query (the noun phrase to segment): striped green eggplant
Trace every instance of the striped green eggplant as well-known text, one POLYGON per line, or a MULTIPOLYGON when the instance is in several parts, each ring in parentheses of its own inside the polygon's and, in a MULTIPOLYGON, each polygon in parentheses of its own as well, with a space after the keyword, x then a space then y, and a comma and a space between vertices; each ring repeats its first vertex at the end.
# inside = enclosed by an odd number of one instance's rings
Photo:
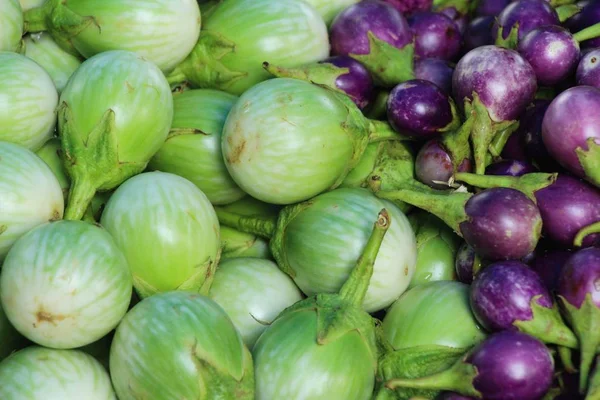
POLYGON ((21 6, 18 0, 3 0, 0 4, 0 52, 5 51, 13 52, 19 50, 21 42, 21 37, 23 33, 23 14, 21 6))

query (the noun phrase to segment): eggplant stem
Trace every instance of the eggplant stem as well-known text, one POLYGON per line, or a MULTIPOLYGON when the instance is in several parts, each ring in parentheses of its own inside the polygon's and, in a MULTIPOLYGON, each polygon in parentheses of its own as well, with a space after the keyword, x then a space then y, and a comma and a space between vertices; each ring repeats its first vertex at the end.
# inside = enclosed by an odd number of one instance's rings
POLYGON ((340 297, 346 301, 357 306, 361 306, 367 292, 373 272, 373 267, 385 235, 391 224, 391 217, 385 208, 379 212, 377 220, 374 224, 373 230, 365 247, 354 268, 349 277, 342 287, 339 292, 340 297))
POLYGON ((231 227, 243 232, 253 234, 268 239, 272 237, 276 229, 277 217, 273 218, 269 218, 251 217, 245 216, 224 210, 217 206, 215 209, 219 222, 223 225, 231 227))
POLYGON ((369 120, 369 143, 373 143, 388 140, 394 140, 409 141, 413 140, 413 139, 394 130, 387 122, 375 120, 369 120))
POLYGON ((67 205, 64 216, 64 220, 74 220, 78 221, 83 218, 96 192, 96 187, 90 183, 90 180, 85 177, 79 177, 75 176, 72 181, 69 193, 67 205))
POLYGON ((573 35, 574 39, 578 42, 580 43, 584 41, 599 37, 600 35, 600 23, 596 23, 596 24, 590 26, 574 34, 573 35))
POLYGON ((575 237, 573 242, 575 247, 581 247, 583 244, 583 242, 587 236, 592 235, 590 234, 600 233, 600 221, 598 221, 583 228, 579 231, 578 232, 575 237))

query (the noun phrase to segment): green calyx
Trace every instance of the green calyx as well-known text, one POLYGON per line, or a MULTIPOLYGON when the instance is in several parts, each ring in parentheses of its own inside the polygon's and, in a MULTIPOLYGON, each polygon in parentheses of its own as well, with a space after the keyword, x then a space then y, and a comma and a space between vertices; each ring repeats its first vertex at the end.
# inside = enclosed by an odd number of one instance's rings
POLYGON ((205 30, 201 30, 198 42, 192 51, 167 77, 167 81, 173 86, 188 82, 194 87, 203 88, 213 88, 225 91, 233 84, 239 80, 247 76, 247 72, 232 71, 225 66, 221 61, 225 56, 235 51, 236 44, 218 33, 205 30))
POLYGON ((547 187, 556 182, 558 175, 557 173, 550 174, 548 173, 530 173, 517 177, 505 176, 480 175, 469 173, 456 173, 454 176, 455 181, 458 181, 474 187, 486 189, 500 187, 510 188, 518 190, 527 195, 532 201, 537 202, 535 195, 536 192, 547 187))
POLYGON ((115 112, 110 109, 105 112, 102 118, 90 133, 85 140, 80 139, 82 135, 76 134, 71 110, 68 104, 64 103, 59 106, 58 115, 61 128, 61 142, 64 153, 64 165, 71 179, 71 184, 64 219, 71 220, 80 220, 84 215, 96 191, 106 191, 114 188, 127 179, 143 171, 147 163, 131 162, 124 163, 119 161, 118 152, 118 142, 115 129, 115 112))
POLYGON ((385 383, 396 378, 405 379, 421 378, 441 372, 450 368, 460 359, 464 356, 468 349, 455 348, 437 345, 427 345, 389 351, 381 356, 378 363, 377 382, 374 399, 383 399, 410 400, 417 396, 421 396, 430 399, 434 398, 441 392, 437 390, 420 389, 399 387, 393 390, 386 387, 385 383))
POLYGON ((468 355, 461 349, 461 353, 452 365, 436 373, 421 377, 409 378, 395 378, 387 380, 384 384, 385 389, 396 391, 410 389, 415 389, 433 391, 453 391, 465 396, 470 396, 478 398, 482 398, 481 393, 474 388, 473 381, 478 373, 476 367, 465 361, 468 355))
POLYGON ((567 321, 572 328, 579 341, 580 357, 579 372, 580 370, 579 391, 583 395, 587 390, 590 371, 595 356, 600 345, 600 310, 593 302, 591 293, 587 293, 585 299, 579 308, 572 305, 562 296, 558 296, 560 302, 563 307, 564 314, 567 321))
POLYGON ((596 357, 596 364, 594 369, 590 377, 589 386, 586 395, 585 400, 596 400, 600 399, 600 357, 596 357))
POLYGON ((70 10, 64 0, 47 0, 42 6, 30 9, 24 12, 24 32, 33 32, 48 31, 57 44, 72 55, 79 56, 79 54, 71 42, 71 38, 76 36, 89 26, 93 25, 100 29, 95 19, 90 16, 81 16, 70 10))
POLYGON ((329 63, 315 63, 296 68, 286 68, 273 65, 268 62, 264 62, 263 67, 265 70, 275 77, 282 78, 291 78, 298 79, 323 86, 343 94, 347 94, 339 89, 336 84, 337 79, 341 76, 349 73, 349 68, 341 68, 329 63))
POLYGON ((457 171, 463 162, 472 158, 472 151, 469 142, 469 140, 475 119, 473 112, 469 110, 466 114, 465 122, 458 128, 442 136, 441 143, 450 156, 453 164, 454 171, 457 171))
POLYGON ((389 91, 381 89, 383 90, 378 90, 373 100, 369 106, 364 110, 364 113, 368 118, 376 120, 385 120, 387 117, 387 103, 389 96, 389 91))
POLYGON ((498 28, 496 42, 495 40, 495 45, 497 46, 515 50, 517 48, 518 40, 519 27, 519 23, 515 23, 511 29, 507 37, 504 39, 504 34, 505 28, 501 26, 498 28))
POLYGON ((584 239, 591 234, 600 233, 600 221, 595 223, 594 223, 587 226, 581 229, 576 235, 574 239, 574 243, 573 243, 575 247, 581 247, 583 244, 584 239))
POLYGON ((434 0, 432 9, 435 11, 440 11, 446 8, 454 7, 461 15, 471 15, 475 11, 479 1, 463 0, 434 0))
POLYGON ((579 345, 577 338, 571 330, 567 327, 562 319, 558 307, 555 303, 552 308, 549 308, 539 305, 538 301, 543 295, 538 295, 531 298, 530 306, 533 314, 532 319, 525 321, 516 321, 512 324, 517 327, 520 331, 537 338, 546 343, 558 345, 572 349, 577 349, 579 345))
MULTIPOLYGON (((582 7, 575 4, 563 4, 554 7, 559 17, 559 21, 562 23, 580 12, 581 12, 582 7)), ((557 3, 563 1, 566 3, 572 0, 559 0, 557 1, 551 1, 550 4, 557 3)))
POLYGON ((372 75, 376 83, 380 86, 391 88, 402 82, 409 80, 414 79, 414 42, 405 46, 401 50, 384 41, 379 39, 369 30, 368 34, 370 53, 365 55, 355 54, 350 54, 350 56, 363 64, 369 71, 372 75))
POLYGON ((596 138, 587 138, 587 151, 580 147, 575 150, 585 174, 585 179, 596 186, 600 188, 600 144, 596 143, 596 138))

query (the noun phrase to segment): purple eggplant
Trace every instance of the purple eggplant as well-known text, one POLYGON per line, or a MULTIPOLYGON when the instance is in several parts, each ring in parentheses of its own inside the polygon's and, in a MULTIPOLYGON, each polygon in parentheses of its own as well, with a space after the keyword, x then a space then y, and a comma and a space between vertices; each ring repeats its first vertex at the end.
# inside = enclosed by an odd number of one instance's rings
POLYGON ((396 130, 413 139, 425 140, 440 136, 445 132, 458 128, 460 121, 456 113, 453 100, 436 85, 428 81, 415 79, 398 84, 390 93, 387 104, 387 114, 390 125, 396 130))
POLYGON ((489 16, 494 17, 501 13, 504 9, 510 2, 510 0, 481 0, 478 4, 476 10, 476 15, 481 16, 489 16))
POLYGON ((576 72, 576 81, 578 85, 583 85, 592 86, 600 89, 600 48, 596 49, 593 49, 584 55, 579 62, 576 72))
POLYGON ((558 95, 549 106, 544 116, 542 127, 542 138, 549 152, 563 167, 580 177, 584 178, 597 186, 600 186, 600 114, 598 110, 600 106, 600 89, 589 86, 576 86, 565 91, 558 95))
POLYGON ((572 327, 580 343, 580 370, 579 390, 581 394, 587 390, 589 373, 595 354, 599 351, 600 341, 600 284, 600 249, 594 247, 580 250, 572 255, 563 267, 559 282, 557 294, 563 305, 563 310, 566 318, 572 327))
POLYGON ((468 284, 471 284, 474 278, 483 267, 484 263, 474 249, 468 243, 464 242, 458 250, 456 254, 455 263, 455 269, 458 281, 468 284))
POLYGON ((415 60, 414 68, 415 78, 432 82, 442 89, 445 92, 449 94, 452 92, 452 76, 454 69, 449 62, 443 60, 431 58, 422 58, 415 60))
POLYGON ((569 248, 582 246, 587 247, 600 242, 600 235, 597 230, 600 223, 600 190, 568 175, 562 174, 530 173, 519 177, 503 176, 485 176, 467 173, 455 173, 455 180, 470 185, 480 188, 486 188, 503 187, 516 189, 524 193, 537 204, 543 223, 543 232, 547 238, 565 248, 569 248))
POLYGON ((267 62, 263 62, 263 68, 276 77, 296 78, 324 86, 348 95, 362 111, 369 106, 374 96, 374 84, 370 74, 366 68, 358 61, 348 56, 334 56, 317 63, 295 68, 286 68, 270 64, 267 62))
POLYGON ((423 58, 436 58, 449 61, 453 61, 458 57, 460 50, 462 37, 457 25, 445 14, 426 11, 413 14, 408 19, 408 23, 413 31, 415 38, 415 56, 423 58))
POLYGON ((495 138, 506 136, 502 148, 509 136, 518 126, 516 120, 534 98, 537 87, 535 73, 527 61, 515 51, 492 45, 477 48, 468 52, 458 63, 453 74, 453 87, 454 97, 460 107, 465 101, 465 112, 476 119, 471 139, 473 146, 476 173, 483 175, 488 157, 488 151, 495 138), (472 109, 469 113, 468 103, 472 109))
POLYGON ((535 248, 540 238, 542 226, 541 215, 535 203, 522 192, 511 188, 495 188, 484 190, 476 194, 459 191, 451 192, 410 188, 382 191, 373 184, 371 187, 378 197, 394 201, 402 201, 430 212, 440 218, 467 242, 482 257, 491 261, 520 259, 531 253, 535 248))
POLYGON ((433 2, 432 0, 382 0, 391 5, 404 15, 409 15, 415 12, 430 10, 433 2))
POLYGON ((528 158, 524 148, 522 130, 523 120, 521 119, 519 124, 519 128, 510 136, 502 150, 501 155, 502 159, 507 159, 519 161, 528 162, 528 158))
POLYGON ((561 168, 555 160, 550 155, 547 150, 542 138, 542 124, 545 113, 551 101, 549 100, 535 100, 531 107, 528 107, 526 111, 521 115, 519 128, 515 134, 523 140, 520 145, 528 159, 532 161, 540 170, 548 172, 560 172, 561 168))
MULTIPOLYGON (((576 3, 581 6, 581 11, 565 22, 565 27, 574 33, 578 33, 600 22, 600 1, 596 0, 588 1, 576 3)), ((581 40, 581 48, 591 48, 600 47, 600 38, 594 36, 590 39, 586 40, 581 40)))
POLYGON ((530 265, 531 268, 539 274, 547 288, 552 292, 557 291, 559 279, 563 267, 568 259, 573 253, 566 250, 551 250, 535 256, 530 265))
POLYGON ((499 42, 506 44, 506 40, 514 40, 519 41, 529 32, 538 27, 546 25, 560 25, 559 17, 556 11, 547 1, 531 0, 518 0, 510 3, 506 6, 498 16, 497 20, 492 29, 492 36, 499 42), (513 38, 508 37, 513 35, 513 38))
POLYGON ((476 398, 461 395, 455 392, 445 392, 443 393, 435 399, 438 400, 475 400, 476 398))
POLYGON ((494 43, 494 39, 492 35, 492 28, 494 21, 494 16, 480 16, 482 17, 477 17, 471 20, 464 33, 464 48, 467 52, 476 48, 487 45, 491 45, 494 43))
POLYGON ((518 48, 519 53, 530 63, 536 74, 539 85, 554 85, 570 76, 574 72, 580 57, 580 50, 579 43, 574 36, 569 31, 562 27, 554 25, 548 25, 535 28, 528 33, 519 41, 518 48))
POLYGON ((471 285, 470 302, 473 313, 481 325, 489 331, 494 332, 505 330, 517 330, 531 335, 546 343, 555 344, 575 349, 579 346, 577 339, 571 330, 566 326, 561 317, 559 310, 550 293, 539 275, 527 265, 518 261, 501 261, 489 265, 478 274, 471 285))
POLYGON ((531 164, 525 161, 514 160, 510 160, 502 160, 489 165, 486 169, 485 174, 488 175, 511 176, 517 177, 526 174, 530 173, 537 172, 537 169, 531 164))
POLYGON ((379 0, 364 0, 347 8, 335 17, 330 28, 331 51, 333 55, 346 55, 355 58, 365 66, 379 84, 391 88, 400 82, 414 78, 413 65, 414 46, 412 32, 405 18, 399 11, 389 4, 379 0))
POLYGON ((471 350, 467 356, 461 359, 448 369, 439 373, 422 378, 410 379, 393 379, 384 384, 388 389, 407 388, 449 390, 463 395, 490 400, 538 400, 550 389, 553 379, 554 361, 548 348, 539 340, 529 335, 516 331, 503 331, 490 336, 471 350))
POLYGON ((450 18, 454 23, 457 27, 461 35, 463 36, 469 22, 468 15, 460 12, 454 6, 450 6, 439 10, 438 12, 443 14, 450 18))

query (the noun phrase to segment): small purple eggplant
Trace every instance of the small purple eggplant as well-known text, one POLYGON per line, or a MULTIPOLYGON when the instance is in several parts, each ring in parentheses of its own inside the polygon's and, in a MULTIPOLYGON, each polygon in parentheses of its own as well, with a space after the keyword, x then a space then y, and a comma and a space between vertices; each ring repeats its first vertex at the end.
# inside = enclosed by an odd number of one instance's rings
POLYGON ((476 252, 469 244, 465 242, 459 248, 456 254, 455 263, 455 269, 458 281, 468 284, 471 284, 474 278, 483 267, 484 263, 476 252))
POLYGON ((294 68, 286 68, 270 64, 267 62, 263 62, 263 68, 276 77, 294 78, 303 80, 328 87, 341 93, 348 95, 362 111, 369 106, 374 96, 374 84, 369 72, 361 63, 348 56, 334 56, 314 64, 310 64, 302 67, 294 68))
POLYGON ((566 250, 551 250, 535 256, 530 265, 533 270, 537 272, 550 292, 554 292, 558 289, 558 284, 562 269, 568 259, 573 253, 566 250))
POLYGON ((548 151, 564 168, 600 187, 600 114, 598 110, 600 106, 600 89, 589 86, 576 86, 561 93, 551 102, 544 116, 542 127, 542 135, 543 141, 548 151))
POLYGON ((554 85, 562 81, 568 77, 574 72, 580 57, 580 50, 579 43, 574 36, 569 31, 562 27, 554 25, 548 25, 535 28, 528 33, 519 41, 518 48, 519 53, 530 63, 536 74, 539 85, 554 85))
POLYGON ((416 13, 409 17, 407 21, 415 36, 415 56, 423 58, 436 58, 450 61, 454 61, 458 56, 460 51, 462 38, 457 26, 449 17, 444 14, 427 11, 416 13))
POLYGON ((494 16, 480 16, 482 17, 477 17, 471 20, 464 33, 464 48, 467 52, 479 47, 494 44, 494 39, 492 35, 492 28, 494 21, 494 16))
POLYGON ((415 12, 426 11, 430 9, 432 5, 433 1, 431 0, 382 0, 391 5, 404 15, 409 15, 415 12))
POLYGON ((506 260, 518 260, 530 254, 535 248, 541 236, 542 224, 541 215, 535 203, 522 192, 511 188, 495 188, 484 190, 476 194, 459 191, 453 192, 407 188, 385 191, 381 191, 373 184, 372 189, 378 197, 394 201, 402 201, 430 212, 440 218, 467 242, 481 257, 491 261, 506 260))
POLYGON ((578 85, 583 85, 592 86, 600 89, 600 49, 592 49, 583 56, 579 62, 576 72, 576 81, 578 85))
POLYGON ((494 17, 501 13, 504 9, 510 2, 510 0, 481 0, 478 4, 476 10, 476 16, 489 16, 494 17))
POLYGON ((428 81, 415 79, 398 84, 390 93, 387 104, 387 114, 390 125, 396 130, 414 139, 425 140, 440 136, 446 132, 458 128, 460 121, 455 109, 453 100, 436 85, 428 81))
POLYGON ((471 137, 477 174, 483 174, 485 169, 488 151, 496 135, 502 132, 508 133, 507 139, 518 126, 516 120, 534 98, 537 87, 535 73, 527 61, 515 51, 496 46, 491 45, 480 47, 470 51, 457 64, 453 77, 453 85, 454 97, 459 106, 469 100, 476 119, 471 137))
POLYGON ((574 253, 567 261, 562 270, 557 295, 562 303, 565 316, 579 340, 580 346, 580 372, 579 391, 584 394, 587 389, 589 372, 594 358, 600 345, 600 248, 587 248, 574 253))
POLYGON ((379 0, 364 0, 347 8, 335 17, 330 28, 330 38, 333 55, 346 55, 355 58, 367 68, 378 83, 387 87, 392 87, 399 83, 414 78, 413 65, 414 46, 412 32, 404 16, 391 5, 379 0))
POLYGON ((516 189, 524 193, 537 204, 543 223, 543 233, 549 239, 565 248, 569 248, 581 246, 590 246, 600 242, 600 236, 597 229, 600 222, 600 190, 593 187, 573 177, 563 174, 530 173, 519 177, 501 176, 487 176, 465 173, 455 173, 455 180, 470 185, 480 188, 506 187, 516 189))
POLYGON ((422 58, 415 60, 414 68, 415 78, 432 82, 442 89, 446 93, 451 94, 452 90, 452 76, 454 69, 449 62, 443 60, 431 58, 422 58))
POLYGON ((531 164, 525 161, 514 160, 510 160, 502 160, 495 163, 489 165, 486 169, 485 173, 486 175, 509 176, 517 177, 526 174, 530 173, 537 172, 537 169, 531 164))
POLYGON ((518 0, 510 3, 506 6, 498 16, 497 20, 492 29, 492 35, 497 40, 497 44, 509 39, 510 35, 516 36, 516 40, 519 41, 528 33, 535 28, 546 25, 560 25, 559 17, 556 11, 547 1, 531 0, 518 0))
MULTIPOLYGON (((600 22, 600 2, 595 0, 590 1, 585 1, 576 3, 581 7, 581 11, 565 22, 565 27, 574 33, 578 33, 600 22)), ((586 41, 581 39, 580 44, 582 48, 591 48, 600 47, 600 38, 594 36, 586 41)))
POLYGON ((555 344, 574 349, 578 348, 578 342, 573 332, 566 326, 561 317, 559 310, 550 293, 539 275, 525 264, 518 261, 501 261, 489 265, 478 274, 471 285, 470 300, 471 308, 476 318, 483 327, 492 332, 507 330, 518 330, 533 336, 546 343, 555 344))
POLYGON ((463 36, 469 22, 468 15, 457 10, 455 6, 451 6, 439 10, 438 12, 443 14, 450 18, 454 22, 458 29, 461 35, 463 36))
POLYGON ((467 396, 489 400, 538 400, 550 389, 553 380, 554 366, 554 361, 548 348, 539 340, 529 335, 515 331, 504 331, 491 335, 471 350, 466 357, 462 358, 448 369, 439 373, 422 378, 408 379, 393 379, 384 384, 388 389, 405 388, 449 390, 467 396))
POLYGON ((520 122, 519 129, 514 133, 522 138, 521 148, 524 149, 527 158, 533 162, 540 170, 547 172, 560 172, 561 168, 555 160, 550 155, 543 142, 542 135, 542 124, 545 113, 550 104, 550 100, 535 100, 531 107, 527 108, 520 118, 520 122))

